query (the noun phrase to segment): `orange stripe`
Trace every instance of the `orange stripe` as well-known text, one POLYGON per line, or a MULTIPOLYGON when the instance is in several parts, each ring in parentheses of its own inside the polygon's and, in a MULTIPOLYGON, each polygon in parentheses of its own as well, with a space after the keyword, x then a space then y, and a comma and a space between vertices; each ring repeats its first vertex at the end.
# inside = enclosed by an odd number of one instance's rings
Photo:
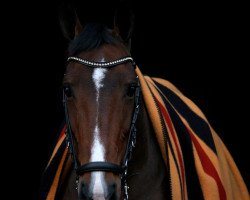
POLYGON ((166 154, 167 149, 163 135, 161 125, 160 115, 157 109, 157 107, 156 103, 153 98, 153 95, 148 84, 148 80, 147 82, 146 77, 143 76, 138 67, 136 68, 136 72, 139 78, 141 86, 143 97, 145 104, 149 114, 150 120, 151 118, 152 125, 156 135, 157 140, 159 144, 165 164, 168 165, 168 162, 166 154))
POLYGON ((47 196, 46 200, 54 200, 55 198, 55 197, 58 187, 59 180, 61 175, 63 166, 66 158, 67 156, 68 151, 67 147, 64 151, 62 158, 59 165, 54 179, 52 184, 50 188, 50 190, 47 196))

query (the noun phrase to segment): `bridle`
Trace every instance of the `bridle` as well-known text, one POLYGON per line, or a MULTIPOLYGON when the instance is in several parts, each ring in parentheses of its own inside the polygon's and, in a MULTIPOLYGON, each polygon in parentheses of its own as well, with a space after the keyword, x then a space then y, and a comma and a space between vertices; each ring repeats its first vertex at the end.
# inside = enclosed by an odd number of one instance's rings
MULTIPOLYGON (((128 190, 129 188, 127 183, 127 179, 128 163, 132 157, 132 153, 134 146, 135 148, 137 131, 136 127, 136 123, 138 116, 140 105, 140 96, 141 90, 139 80, 137 76, 137 83, 134 96, 134 109, 130 126, 128 142, 126 148, 126 149, 122 163, 119 165, 113 163, 107 162, 91 162, 81 165, 79 163, 74 146, 74 135, 73 135, 70 123, 67 105, 67 96, 63 92, 63 101, 65 112, 66 130, 65 132, 67 145, 69 149, 74 164, 74 168, 76 172, 77 176, 77 180, 76 181, 78 186, 79 176, 87 172, 100 171, 111 172, 115 174, 119 174, 121 178, 122 185, 124 194, 124 200, 128 200, 128 190)), ((109 62, 94 62, 90 61, 77 57, 69 57, 67 62, 77 62, 85 66, 96 68, 111 68, 119 65, 125 63, 131 62, 134 67, 136 67, 132 57, 128 56, 109 62)))

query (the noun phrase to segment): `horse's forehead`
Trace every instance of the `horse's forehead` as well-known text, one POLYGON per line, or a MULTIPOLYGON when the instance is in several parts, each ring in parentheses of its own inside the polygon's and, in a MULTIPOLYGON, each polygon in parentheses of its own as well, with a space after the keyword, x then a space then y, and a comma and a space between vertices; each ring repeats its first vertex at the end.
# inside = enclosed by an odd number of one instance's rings
POLYGON ((95 61, 95 62, 110 61, 118 59, 129 55, 129 52, 122 46, 118 46, 106 44, 98 48, 90 51, 81 52, 79 55, 81 57, 85 59, 95 61))
MULTIPOLYGON (((94 80, 93 76, 97 75, 102 74, 102 81, 111 81, 112 79, 119 80, 122 78, 124 80, 130 77, 130 76, 134 77, 134 68, 132 67, 115 67, 111 69, 113 70, 106 69, 108 70, 103 70, 98 68, 94 68, 86 66, 80 63, 75 62, 71 62, 68 66, 65 74, 71 79, 80 79, 84 81, 87 81, 94 80), (96 73, 98 72, 104 72, 102 73, 96 73)), ((116 60, 129 55, 128 54, 125 50, 117 47, 111 46, 106 46, 102 48, 89 51, 80 53, 78 56, 79 57, 86 60, 97 62, 107 62, 116 60)), ((83 81, 79 81, 79 83, 81 82, 83 81)))

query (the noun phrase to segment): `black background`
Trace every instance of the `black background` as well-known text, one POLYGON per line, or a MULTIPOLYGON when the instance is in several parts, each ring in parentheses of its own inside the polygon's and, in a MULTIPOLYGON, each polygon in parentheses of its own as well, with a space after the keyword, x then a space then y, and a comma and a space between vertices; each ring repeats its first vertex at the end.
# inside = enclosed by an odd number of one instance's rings
MULTIPOLYGON (((245 9, 246 5, 227 3, 204 2, 200 3, 170 3, 163 1, 156 0, 144 2, 133 1, 131 4, 134 10, 136 18, 136 23, 132 41, 132 54, 142 72, 151 76, 158 76, 169 80, 177 86, 182 92, 196 103, 206 115, 211 124, 221 137, 232 154, 245 180, 249 184, 249 144, 248 140, 249 128, 249 103, 248 90, 249 47, 247 30, 249 23, 246 17, 247 13, 245 9)), ((25 4, 25 2, 15 4, 15 17, 5 25, 4 32, 11 37, 6 49, 8 66, 4 67, 10 75, 7 83, 8 89, 7 94, 14 98, 3 98, 12 104, 8 108, 9 113, 5 115, 12 123, 6 125, 10 133, 10 138, 15 144, 17 151, 8 153, 16 158, 21 157, 23 162, 18 162, 18 174, 21 178, 17 186, 24 188, 22 192, 27 192, 26 199, 37 199, 38 188, 43 170, 48 160, 63 118, 63 112, 61 100, 61 84, 66 56, 67 41, 61 34, 57 17, 57 8, 61 1, 53 1, 43 0, 25 4), (13 80, 14 84, 10 84, 13 80)), ((89 5, 87 1, 83 10, 94 10, 98 3, 89 5)), ((108 13, 110 7, 106 6, 102 14, 108 13)))

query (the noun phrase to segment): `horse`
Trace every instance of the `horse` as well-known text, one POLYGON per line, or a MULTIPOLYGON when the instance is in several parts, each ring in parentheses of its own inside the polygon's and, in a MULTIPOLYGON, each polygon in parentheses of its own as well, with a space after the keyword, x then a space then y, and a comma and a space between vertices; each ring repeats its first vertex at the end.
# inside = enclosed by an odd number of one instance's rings
POLYGON ((43 199, 78 200, 86 200, 153 199, 157 200, 176 199, 234 199, 234 198, 247 200, 250 196, 233 160, 222 142, 213 130, 200 110, 174 86, 165 80, 157 79, 151 79, 142 75, 131 55, 130 49, 132 26, 123 32, 116 20, 112 29, 103 24, 95 23, 89 23, 82 25, 78 17, 74 15, 73 29, 68 30, 63 26, 64 35, 74 35, 69 44, 67 64, 63 81, 63 101, 65 113, 65 125, 58 143, 50 160, 46 171, 52 172, 51 166, 56 165, 56 169, 51 184, 44 193, 43 199), (60 159, 56 158, 60 154, 60 159))

